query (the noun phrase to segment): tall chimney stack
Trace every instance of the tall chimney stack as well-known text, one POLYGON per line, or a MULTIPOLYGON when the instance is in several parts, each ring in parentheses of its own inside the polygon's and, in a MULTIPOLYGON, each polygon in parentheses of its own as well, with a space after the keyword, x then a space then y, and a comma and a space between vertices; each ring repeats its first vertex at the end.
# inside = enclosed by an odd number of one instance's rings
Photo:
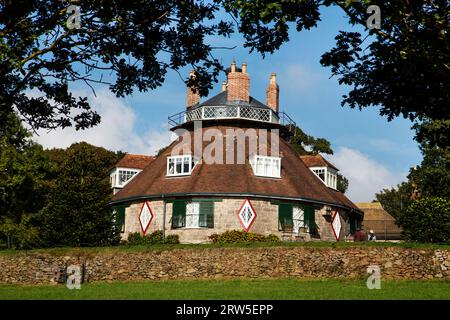
POLYGON ((268 87, 266 91, 266 105, 278 113, 279 109, 279 87, 277 83, 276 82, 276 74, 272 73, 270 78, 270 82, 268 87))
POLYGON ((247 72, 247 65, 244 63, 242 66, 242 70, 236 68, 236 64, 234 60, 231 65, 230 71, 227 75, 227 81, 228 85, 227 94, 227 101, 242 101, 249 102, 250 98, 249 92, 250 88, 250 78, 247 72))
MULTIPOLYGON (((200 102, 200 96, 199 92, 187 86, 187 101, 186 106, 187 104, 187 109, 192 108, 190 107, 194 106, 200 102)), ((195 79, 195 70, 191 70, 189 76, 190 79, 195 79)))

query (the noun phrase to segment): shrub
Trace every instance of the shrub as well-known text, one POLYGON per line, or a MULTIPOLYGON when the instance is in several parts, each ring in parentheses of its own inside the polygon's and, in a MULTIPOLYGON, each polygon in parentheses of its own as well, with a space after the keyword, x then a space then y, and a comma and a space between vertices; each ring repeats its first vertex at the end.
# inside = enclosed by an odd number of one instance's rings
POLYGON ((397 220, 399 224, 403 229, 404 236, 409 240, 413 240, 423 242, 445 242, 450 241, 450 200, 437 197, 424 197, 415 201, 399 216, 397 220))
POLYGON ((246 233, 245 231, 235 230, 231 230, 225 232, 221 234, 213 234, 208 238, 214 243, 231 243, 254 242, 276 242, 280 241, 279 237, 273 234, 266 236, 256 233, 246 233))
POLYGON ((279 242, 281 241, 279 237, 278 236, 273 234, 270 234, 266 236, 264 240, 266 242, 279 242))
POLYGON ((136 233, 130 233, 128 236, 127 243, 130 244, 142 244, 144 243, 144 239, 142 235, 138 232, 134 232, 136 233))
POLYGON ((163 234, 161 230, 158 230, 145 236, 145 243, 150 244, 159 244, 163 243, 163 234))
POLYGON ((165 240, 165 243, 168 244, 178 244, 179 242, 179 236, 177 235, 168 235, 165 240))
POLYGON ((161 229, 147 235, 143 236, 138 232, 134 233, 131 233, 128 235, 127 244, 139 245, 143 245, 164 244, 162 243, 171 244, 175 244, 179 243, 179 239, 178 235, 169 235, 167 236, 165 241, 163 241, 163 235, 161 229))

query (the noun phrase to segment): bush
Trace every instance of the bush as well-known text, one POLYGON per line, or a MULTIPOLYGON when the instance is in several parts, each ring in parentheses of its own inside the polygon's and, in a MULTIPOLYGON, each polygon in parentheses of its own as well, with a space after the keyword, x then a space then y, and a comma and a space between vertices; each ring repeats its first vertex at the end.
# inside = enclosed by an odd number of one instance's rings
POLYGON ((177 235, 168 235, 166 238, 165 243, 168 244, 178 244, 179 242, 179 236, 177 235))
POLYGON ((163 243, 163 234, 161 230, 157 230, 152 233, 149 234, 144 237, 145 238, 145 242, 149 244, 159 244, 163 243))
POLYGON ((267 242, 279 242, 281 241, 279 237, 278 236, 273 234, 269 234, 269 235, 265 237, 264 241, 267 242))
POLYGON ((214 243, 231 243, 254 242, 276 242, 280 241, 279 237, 275 235, 271 234, 267 236, 255 233, 246 233, 245 231, 235 230, 230 230, 232 231, 227 231, 221 234, 213 234, 208 238, 214 243))
POLYGON ((163 237, 161 229, 147 235, 143 236, 138 232, 134 233, 131 233, 128 235, 127 244, 139 245, 143 245, 164 244, 162 243, 169 244, 175 244, 179 243, 179 239, 178 235, 169 235, 166 237, 166 241, 163 241, 163 237))
POLYGON ((403 229, 404 237, 409 240, 413 240, 423 242, 446 242, 450 241, 450 200, 437 197, 424 197, 415 201, 401 213, 397 220, 399 224, 403 229))

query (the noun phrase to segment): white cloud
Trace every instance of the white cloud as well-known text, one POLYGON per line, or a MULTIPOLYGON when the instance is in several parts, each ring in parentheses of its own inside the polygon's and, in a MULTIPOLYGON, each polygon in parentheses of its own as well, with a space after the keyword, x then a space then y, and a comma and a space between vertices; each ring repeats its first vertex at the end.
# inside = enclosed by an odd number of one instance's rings
POLYGON ((342 147, 333 156, 327 156, 327 159, 338 167, 340 171, 349 181, 349 187, 347 193, 346 193, 351 200, 355 202, 367 202, 371 201, 375 198, 375 194, 384 188, 387 188, 395 186, 405 179, 406 173, 402 173, 392 172, 387 168, 381 164, 369 158, 369 156, 362 153, 360 151, 344 147, 342 147))
POLYGON ((45 130, 38 130, 38 136, 34 136, 35 140, 47 148, 65 148, 76 142, 86 141, 91 144, 115 151, 121 150, 130 153, 145 154, 150 155, 154 154, 161 148, 169 144, 174 137, 166 125, 161 126, 160 130, 156 129, 147 130, 144 134, 138 134, 136 126, 137 120, 137 116, 132 108, 106 90, 99 90, 96 95, 77 92, 81 96, 88 96, 93 109, 101 115, 102 119, 99 125, 89 129, 76 131, 73 127, 63 129, 59 129, 48 132, 45 130))
POLYGON ((318 88, 325 78, 321 73, 314 70, 308 66, 300 64, 291 65, 283 70, 282 71, 279 78, 280 85, 284 90, 291 91, 297 95, 300 91, 300 93, 309 93, 311 89, 318 88))

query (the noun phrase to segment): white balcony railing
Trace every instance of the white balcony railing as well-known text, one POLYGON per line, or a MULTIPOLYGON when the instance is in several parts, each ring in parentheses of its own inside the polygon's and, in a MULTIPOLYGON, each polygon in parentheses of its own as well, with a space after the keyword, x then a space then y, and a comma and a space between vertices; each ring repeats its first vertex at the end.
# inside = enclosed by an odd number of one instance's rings
POLYGON ((200 120, 230 119, 243 119, 271 123, 280 123, 279 115, 269 108, 262 108, 247 106, 202 106, 169 117, 169 123, 173 126, 181 125, 183 123, 200 120))

